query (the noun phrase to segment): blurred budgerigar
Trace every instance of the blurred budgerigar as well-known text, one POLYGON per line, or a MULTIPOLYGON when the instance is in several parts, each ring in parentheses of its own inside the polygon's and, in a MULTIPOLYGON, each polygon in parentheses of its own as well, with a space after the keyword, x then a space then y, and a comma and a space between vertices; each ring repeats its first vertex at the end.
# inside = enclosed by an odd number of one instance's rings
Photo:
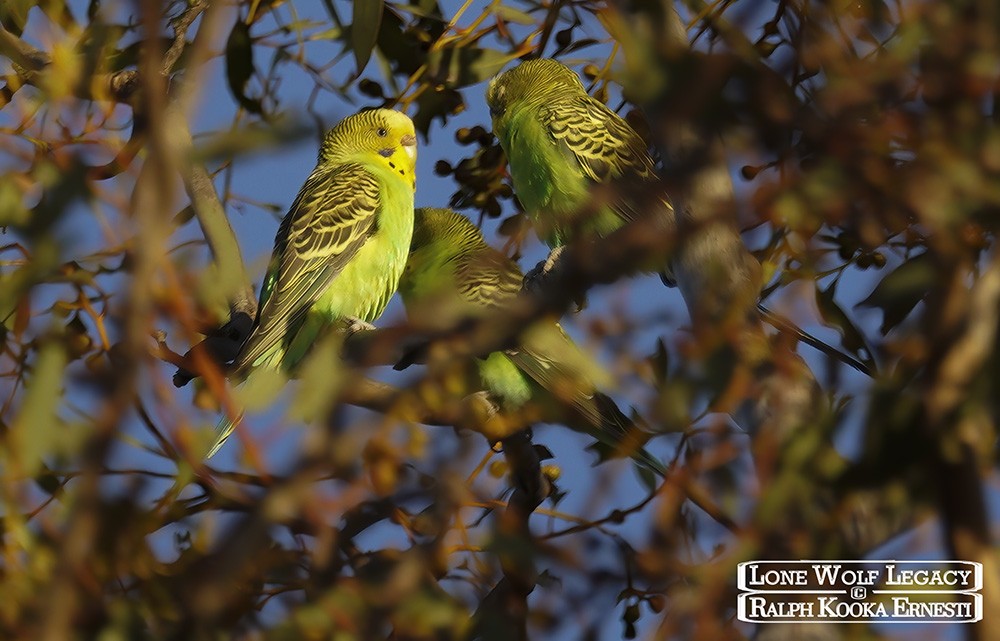
POLYGON ((589 95, 577 74, 558 61, 547 59, 527 60, 494 78, 489 84, 486 96, 492 118, 493 130, 507 156, 514 189, 539 237, 552 248, 559 247, 584 234, 606 236, 630 221, 649 213, 657 215, 667 231, 672 231, 675 223, 673 209, 660 184, 646 143, 627 122, 600 101, 589 95), (639 211, 649 206, 640 203, 651 203, 656 212, 639 211))
MULTIPOLYGON (((348 116, 330 130, 322 142, 317 163, 279 226, 269 267, 262 284, 256 324, 232 365, 232 378, 241 382, 258 368, 292 369, 299 363, 319 336, 332 324, 353 319, 369 322, 380 316, 395 291, 404 268, 412 234, 415 184, 416 139, 413 122, 403 113, 388 109, 373 109, 348 116)), ((225 418, 217 427, 217 439, 207 456, 212 456, 233 431, 233 422, 225 418)))
MULTIPOLYGON (((593 436, 601 456, 630 456, 645 469, 660 475, 664 473, 663 465, 641 447, 650 435, 636 426, 599 388, 610 385, 607 374, 567 336, 555 321, 540 321, 521 335, 518 349, 494 352, 485 358, 475 359, 473 386, 488 393, 494 403, 504 412, 518 412, 530 405, 540 421, 562 423, 593 436)), ((478 228, 462 215, 447 209, 416 209, 410 256, 399 288, 409 319, 423 327, 447 326, 462 318, 481 317, 495 312, 516 297, 521 289, 522 275, 516 263, 487 244, 478 228)))

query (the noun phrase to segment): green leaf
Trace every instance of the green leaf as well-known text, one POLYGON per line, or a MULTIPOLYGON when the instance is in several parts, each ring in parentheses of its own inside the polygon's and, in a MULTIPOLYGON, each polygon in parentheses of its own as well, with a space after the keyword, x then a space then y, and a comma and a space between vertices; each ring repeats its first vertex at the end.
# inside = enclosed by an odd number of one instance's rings
POLYGON ((343 28, 343 23, 331 0, 323 0, 323 4, 331 20, 335 26, 343 28))
POLYGON ((439 1, 437 0, 411 0, 410 5, 406 8, 409 10, 415 9, 432 17, 442 18, 442 13, 439 1))
POLYGON ((11 226, 18 227, 27 225, 30 218, 30 213, 24 203, 25 195, 13 178, 8 175, 2 175, 0 179, 0 228, 11 226))
POLYGON ((531 224, 526 215, 521 211, 502 220, 497 228, 497 232, 499 236, 511 239, 519 246, 523 238, 527 235, 531 228, 531 224))
POLYGON ((59 440, 60 426, 57 410, 62 393, 62 376, 67 360, 61 341, 49 340, 43 345, 34 364, 34 370, 19 412, 11 428, 12 454, 25 477, 35 477, 43 467, 43 456, 53 453, 59 440))
POLYGON ((58 475, 45 465, 43 464, 38 472, 34 477, 34 481, 37 486, 49 495, 53 495, 62 488, 62 481, 58 475))
POLYGON ((377 40, 383 12, 384 4, 382 0, 354 0, 353 18, 351 32, 351 43, 357 65, 357 74, 361 73, 368 63, 377 40))
POLYGON ((666 384, 669 378, 669 370, 670 364, 669 353, 662 338, 657 338, 656 345, 656 351, 648 358, 657 387, 661 387, 666 384))
POLYGON ((180 227, 187 223, 194 217, 195 213, 194 206, 188 205, 174 215, 171 221, 171 226, 176 227, 180 227))
POLYGON ((867 298, 860 302, 858 306, 877 308, 883 312, 883 320, 880 330, 883 336, 902 322, 935 284, 936 275, 927 252, 912 257, 884 277, 867 298))
POLYGON ((438 6, 436 0, 432 0, 428 3, 428 9, 417 5, 405 5, 401 4, 395 5, 395 9, 400 12, 407 13, 418 18, 444 21, 438 6))
POLYGON ((416 102, 418 112, 414 115, 413 120, 416 130, 422 134, 426 140, 431 125, 436 118, 440 118, 443 124, 448 116, 460 112, 464 107, 464 102, 461 94, 453 89, 442 85, 430 86, 427 90, 422 92, 416 102))
POLYGON ((658 477, 651 471, 638 463, 633 462, 633 467, 643 486, 650 492, 655 491, 658 485, 658 477))
POLYGON ((524 25, 533 25, 536 21, 529 13, 500 4, 493 8, 493 13, 497 16, 508 22, 524 25))
POLYGON ((510 53, 487 48, 453 48, 449 47, 431 53, 428 57, 428 66, 433 76, 452 87, 459 88, 478 83, 494 76, 510 61, 518 56, 510 53))
POLYGON ((602 41, 592 38, 585 38, 578 40, 571 43, 565 48, 560 51, 560 55, 572 53, 579 50, 588 47, 600 44, 602 41))
MULTIPOLYGON (((386 62, 395 65, 394 73, 410 76, 419 69, 424 60, 424 37, 427 43, 436 38, 438 33, 443 32, 443 26, 436 23, 425 31, 409 29, 396 11, 388 10, 383 13, 377 41, 377 51, 386 62)), ((390 83, 394 82, 392 75, 393 71, 386 73, 386 65, 383 65, 383 74, 390 83)))
POLYGON ((835 300, 836 291, 839 281, 835 280, 824 290, 816 283, 815 293, 817 306, 822 317, 827 325, 837 330, 840 334, 843 347, 856 356, 863 362, 874 370, 876 366, 871 356, 871 351, 863 334, 835 300))
POLYGON ((258 114, 262 113, 261 102, 246 96, 245 87, 254 73, 253 54, 253 48, 249 25, 238 19, 234 25, 228 39, 225 52, 228 84, 233 95, 241 106, 252 113, 258 114))
POLYGON ((340 40, 343 36, 345 31, 343 28, 334 26, 322 31, 316 32, 310 35, 306 40, 320 42, 330 42, 340 40))

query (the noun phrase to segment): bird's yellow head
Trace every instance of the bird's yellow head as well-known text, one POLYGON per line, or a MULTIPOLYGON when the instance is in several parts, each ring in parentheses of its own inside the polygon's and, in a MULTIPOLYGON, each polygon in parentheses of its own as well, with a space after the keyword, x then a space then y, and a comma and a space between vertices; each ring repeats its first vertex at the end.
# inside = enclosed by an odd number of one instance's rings
POLYGON ((380 108, 361 111, 345 118, 326 133, 319 155, 319 163, 361 160, 383 162, 387 168, 401 176, 415 189, 416 137, 413 122, 404 113, 389 109, 380 108))
POLYGON ((486 99, 496 128, 498 122, 503 122, 511 107, 522 101, 527 103, 544 101, 549 97, 559 95, 569 91, 586 91, 576 73, 558 61, 550 59, 531 59, 523 62, 513 68, 499 74, 489 83, 486 94, 486 99))

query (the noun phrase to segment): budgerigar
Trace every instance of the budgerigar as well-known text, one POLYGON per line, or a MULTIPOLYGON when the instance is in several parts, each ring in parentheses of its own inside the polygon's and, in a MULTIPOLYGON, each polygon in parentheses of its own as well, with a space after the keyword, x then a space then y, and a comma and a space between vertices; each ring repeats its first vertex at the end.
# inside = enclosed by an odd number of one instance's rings
MULTIPOLYGON (((488 393, 492 400, 505 412, 518 412, 530 405, 541 421, 565 423, 594 437, 601 456, 630 456, 645 469, 663 475, 663 465, 641 447, 650 436, 621 412, 612 399, 596 390, 601 385, 610 385, 607 376, 563 331, 555 321, 540 321, 521 335, 518 349, 495 352, 482 359, 475 359, 473 386, 488 393)), ((478 228, 463 216, 450 210, 423 208, 416 210, 410 256, 399 289, 408 315, 416 324, 429 327, 447 325, 463 318, 480 317, 496 312, 518 295, 523 277, 516 263, 487 244, 478 228)))
POLYGON ((777 328, 793 333, 802 341, 868 374, 869 366, 833 350, 780 315, 757 303, 761 284, 760 265, 743 245, 737 229, 724 220, 698 221, 677 218, 658 178, 647 145, 630 125, 600 101, 588 94, 576 73, 555 59, 532 59, 498 75, 489 84, 486 95, 494 130, 507 157, 514 189, 538 235, 549 247, 558 248, 582 235, 606 236, 643 214, 658 218, 665 233, 672 233, 681 222, 686 229, 683 246, 677 248, 671 264, 652 265, 667 284, 674 285, 675 275, 691 314, 717 319, 730 307, 738 313, 755 306, 762 318, 777 328), (728 291, 715 290, 712 296, 705 296, 705 282, 721 282, 714 270, 730 270, 721 281, 729 287, 728 291))
MULTIPOLYGON (((582 235, 606 236, 643 214, 639 209, 651 203, 665 230, 672 231, 675 223, 673 209, 659 183, 647 145, 629 124, 603 103, 588 94, 576 73, 559 62, 549 59, 532 59, 500 74, 489 83, 486 96, 492 118, 493 130, 507 156, 514 189, 538 235, 550 247, 557 248, 582 235)), ((667 265, 657 265, 667 279, 671 278, 667 265)))
MULTIPOLYGON (((416 145, 414 125, 404 113, 388 109, 364 110, 341 121, 327 133, 320 148, 318 162, 279 226, 270 263, 262 285, 256 324, 233 363, 232 378, 242 382, 257 368, 276 368, 287 371, 296 366, 321 334, 334 323, 357 319, 368 323, 380 316, 396 289, 405 265, 413 228, 416 145)), ((234 424, 227 417, 218 424, 216 441, 207 456, 213 456, 232 432, 234 424)))

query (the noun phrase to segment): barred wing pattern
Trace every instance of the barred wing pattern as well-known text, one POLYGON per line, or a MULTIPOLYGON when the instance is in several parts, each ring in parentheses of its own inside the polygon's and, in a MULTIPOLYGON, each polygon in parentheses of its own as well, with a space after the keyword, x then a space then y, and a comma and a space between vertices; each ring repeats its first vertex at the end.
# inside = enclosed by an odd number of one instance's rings
POLYGON ((457 292, 462 299, 478 308, 494 308, 503 306, 506 302, 518 295, 521 289, 523 278, 519 269, 509 258, 488 247, 481 251, 464 253, 456 257, 455 262, 457 292))
MULTIPOLYGON (((617 197, 610 207, 623 221, 630 222, 639 218, 639 203, 628 194, 629 185, 646 184, 658 181, 654 165, 645 142, 624 120, 602 102, 587 94, 565 97, 540 109, 542 123, 552 138, 568 156, 574 159, 586 177, 598 185, 618 181, 621 197, 617 197)), ((673 226, 673 207, 664 192, 659 202, 666 219, 673 226)), ((664 266, 659 273, 665 284, 674 286, 674 278, 670 266, 664 266)))
POLYGON ((636 132, 619 116, 602 102, 585 94, 566 97, 541 108, 541 119, 553 138, 574 156, 587 177, 596 182, 605 182, 618 178, 646 181, 655 179, 655 170, 646 144, 636 132))
POLYGON ((279 228, 269 270, 262 290, 257 325, 242 349, 234 365, 237 372, 253 364, 268 353, 288 335, 289 331, 302 321, 311 306, 376 230, 376 215, 380 207, 379 184, 375 177, 360 165, 352 163, 330 167, 317 167, 304 184, 279 228))
MULTIPOLYGON (((550 391, 560 389, 569 390, 573 397, 573 404, 598 426, 601 422, 590 402, 595 385, 587 374, 592 368, 587 359, 557 323, 538 325, 525 336, 521 347, 503 352, 515 366, 541 387, 550 391)), ((470 225, 476 237, 468 243, 482 246, 478 250, 464 252, 456 257, 456 288, 462 299, 479 309, 501 308, 517 297, 522 288, 523 276, 516 263, 483 242, 478 230, 470 225)))

